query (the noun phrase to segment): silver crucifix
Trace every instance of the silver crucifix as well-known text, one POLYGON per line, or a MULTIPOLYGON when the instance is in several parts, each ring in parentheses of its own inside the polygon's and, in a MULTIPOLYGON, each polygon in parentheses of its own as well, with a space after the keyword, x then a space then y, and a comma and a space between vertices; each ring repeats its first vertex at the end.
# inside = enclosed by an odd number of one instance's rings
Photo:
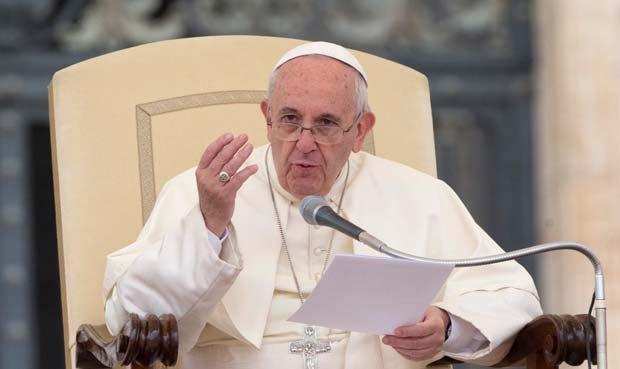
POLYGON ((303 369, 318 369, 318 359, 317 354, 331 351, 332 348, 329 340, 321 340, 317 339, 314 327, 309 326, 304 328, 305 338, 291 342, 290 347, 290 353, 301 353, 302 355, 304 365, 303 369))

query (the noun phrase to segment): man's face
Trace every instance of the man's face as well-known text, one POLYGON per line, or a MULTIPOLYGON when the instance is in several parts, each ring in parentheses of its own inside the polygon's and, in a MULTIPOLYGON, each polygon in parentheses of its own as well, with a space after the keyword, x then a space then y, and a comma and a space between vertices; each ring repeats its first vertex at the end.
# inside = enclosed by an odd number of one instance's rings
MULTIPOLYGON (((283 119, 287 121, 294 119, 307 128, 330 120, 339 124, 342 128, 347 129, 353 124, 358 113, 354 100, 354 93, 356 70, 334 59, 309 56, 295 58, 280 67, 270 99, 261 103, 261 108, 267 121, 275 123, 283 119)), ((278 181, 283 188, 299 199, 309 195, 324 195, 328 193, 352 151, 357 152, 362 148, 365 136, 374 124, 374 114, 366 113, 358 118, 359 124, 344 135, 340 143, 330 145, 318 144, 309 130, 304 130, 297 141, 282 141, 274 135, 275 126, 268 127, 268 138, 271 143, 278 181)))

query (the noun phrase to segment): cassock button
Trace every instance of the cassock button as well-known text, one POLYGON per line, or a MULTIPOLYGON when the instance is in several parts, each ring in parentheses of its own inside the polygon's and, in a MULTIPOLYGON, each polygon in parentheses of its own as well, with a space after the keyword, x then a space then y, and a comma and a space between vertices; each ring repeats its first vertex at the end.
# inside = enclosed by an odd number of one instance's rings
POLYGON ((317 273, 319 272, 315 273, 314 274, 314 278, 317 282, 319 281, 321 277, 321 273, 317 273))
POLYGON ((313 252, 315 256, 318 256, 322 254, 325 250, 322 248, 319 247, 315 248, 313 252))

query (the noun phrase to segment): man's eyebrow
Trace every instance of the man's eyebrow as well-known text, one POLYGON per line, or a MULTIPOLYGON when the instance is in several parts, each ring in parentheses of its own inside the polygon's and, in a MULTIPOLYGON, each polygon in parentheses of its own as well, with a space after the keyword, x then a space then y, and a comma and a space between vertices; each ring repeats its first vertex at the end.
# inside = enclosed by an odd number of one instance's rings
MULTIPOLYGON (((342 120, 341 119, 340 117, 331 113, 323 113, 316 117, 314 120, 327 119, 335 122, 338 123, 342 120)), ((285 106, 279 110, 278 114, 282 115, 283 114, 294 114, 300 116, 304 116, 296 109, 291 107, 287 107, 285 106)))
POLYGON ((335 122, 338 123, 342 120, 341 119, 340 117, 330 113, 323 113, 317 117, 317 121, 319 119, 327 119, 335 122))
POLYGON ((279 110, 279 114, 292 114, 301 115, 298 110, 290 107, 284 107, 279 110))

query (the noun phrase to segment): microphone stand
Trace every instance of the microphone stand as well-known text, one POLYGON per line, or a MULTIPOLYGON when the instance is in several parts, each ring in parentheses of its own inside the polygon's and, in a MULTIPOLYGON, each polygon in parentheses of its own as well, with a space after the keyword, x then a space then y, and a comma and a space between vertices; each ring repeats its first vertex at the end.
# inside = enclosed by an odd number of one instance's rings
MULTIPOLYGON (((594 305, 596 318, 595 322, 596 328, 597 365, 599 369, 607 369, 606 340, 606 307, 604 287, 604 280, 601 263, 594 253, 586 246, 575 243, 548 243, 500 254, 468 259, 442 260, 414 256, 389 247, 385 243, 354 224, 336 214, 326 201, 321 196, 306 196, 300 204, 300 211, 305 221, 310 224, 328 226, 361 242, 377 251, 395 258, 452 265, 456 267, 468 267, 492 264, 511 260, 525 256, 551 251, 565 249, 578 251, 587 257, 591 262, 595 271, 595 298, 594 305)), ((585 346, 589 348, 588 342, 585 346)))
POLYGON ((368 233, 363 231, 359 235, 359 241, 379 252, 395 258, 434 263, 455 265, 453 267, 468 267, 492 264, 511 260, 525 256, 532 255, 557 250, 574 250, 579 252, 586 256, 591 262, 594 268, 595 274, 595 300, 594 304, 595 314, 597 358, 597 367, 600 369, 607 369, 606 334, 606 307, 604 287, 604 278, 601 263, 595 254, 587 247, 583 245, 575 243, 547 243, 505 253, 469 259, 441 260, 414 256, 389 247, 383 242, 368 233))

